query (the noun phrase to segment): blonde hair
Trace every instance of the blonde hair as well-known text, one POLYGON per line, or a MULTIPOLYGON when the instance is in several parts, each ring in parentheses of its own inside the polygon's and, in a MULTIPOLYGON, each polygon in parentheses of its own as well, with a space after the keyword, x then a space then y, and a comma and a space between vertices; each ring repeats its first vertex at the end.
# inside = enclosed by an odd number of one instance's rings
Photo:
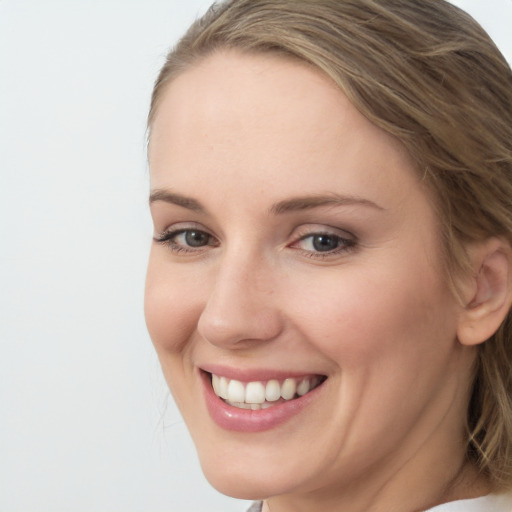
MULTIPOLYGON (((487 34, 468 14, 442 0, 228 0, 214 6, 194 24, 168 56, 154 87, 148 122, 150 128, 167 83, 199 60, 220 49, 236 49, 243 52, 272 52, 304 61, 320 69, 334 81, 364 116, 404 143, 433 195, 442 230, 448 275, 454 285, 456 276, 468 271, 466 249, 467 243, 498 235, 512 243, 512 73, 508 64, 487 34)), ((467 456, 497 487, 512 488, 512 318, 510 312, 503 324, 491 339, 480 346, 467 418, 468 435, 467 456)))

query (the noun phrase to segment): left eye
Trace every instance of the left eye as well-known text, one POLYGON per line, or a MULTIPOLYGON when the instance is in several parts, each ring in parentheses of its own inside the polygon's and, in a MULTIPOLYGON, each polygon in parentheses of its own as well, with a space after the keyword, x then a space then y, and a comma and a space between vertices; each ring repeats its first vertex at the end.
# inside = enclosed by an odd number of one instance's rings
POLYGON ((167 246, 174 252, 189 252, 209 246, 216 246, 217 242, 215 238, 207 232, 197 229, 190 228, 192 229, 179 229, 172 231, 166 232, 155 238, 156 241, 167 246))
POLYGON ((337 250, 349 248, 353 245, 352 241, 345 239, 338 235, 326 233, 317 233, 305 236, 298 241, 294 245, 303 250, 311 252, 325 253, 332 252, 336 252, 337 250))
POLYGON ((196 248, 205 246, 210 243, 212 238, 209 234, 202 231, 196 230, 186 230, 174 236, 173 240, 176 244, 183 245, 196 248))

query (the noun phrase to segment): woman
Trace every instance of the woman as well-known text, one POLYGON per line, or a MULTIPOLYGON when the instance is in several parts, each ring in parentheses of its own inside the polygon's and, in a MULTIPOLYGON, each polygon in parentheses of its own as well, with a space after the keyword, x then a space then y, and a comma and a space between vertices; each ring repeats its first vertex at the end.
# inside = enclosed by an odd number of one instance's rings
POLYGON ((206 476, 219 491, 238 498, 260 500, 252 509, 275 512, 317 510, 325 512, 501 511, 512 510, 512 428, 510 327, 512 239, 512 71, 483 30, 466 14, 444 1, 356 0, 230 0, 211 9, 170 53, 154 88, 150 117, 151 211, 155 228, 147 279, 145 317, 167 381, 193 437, 206 476))

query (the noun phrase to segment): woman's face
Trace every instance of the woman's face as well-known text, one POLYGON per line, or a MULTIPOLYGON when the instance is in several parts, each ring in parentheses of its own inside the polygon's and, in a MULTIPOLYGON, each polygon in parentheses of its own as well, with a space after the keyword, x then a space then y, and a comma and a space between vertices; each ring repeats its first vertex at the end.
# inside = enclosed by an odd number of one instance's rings
POLYGON ((277 57, 217 53, 181 74, 167 87, 152 127, 150 149, 152 212, 155 229, 148 270, 145 307, 148 327, 167 381, 195 441, 203 468, 212 484, 226 494, 249 499, 297 492, 312 493, 355 488, 361 476, 381 484, 403 476, 412 488, 416 477, 423 485, 432 468, 441 475, 460 460, 462 428, 471 359, 456 340, 459 306, 448 289, 442 266, 438 225, 428 195, 417 177, 410 159, 399 143, 365 119, 327 78, 305 65, 277 57))

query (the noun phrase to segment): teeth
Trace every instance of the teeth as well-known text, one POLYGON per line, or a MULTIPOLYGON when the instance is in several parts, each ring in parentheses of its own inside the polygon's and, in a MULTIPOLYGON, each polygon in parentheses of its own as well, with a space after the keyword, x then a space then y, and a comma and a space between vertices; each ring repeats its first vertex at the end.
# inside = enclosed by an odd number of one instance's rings
POLYGON ((276 380, 271 380, 267 382, 267 383, 265 391, 265 396, 266 400, 270 402, 277 401, 281 396, 281 391, 279 382, 276 380))
POLYGON ((221 397, 226 399, 227 397, 227 392, 228 382, 226 378, 225 377, 221 377, 219 381, 219 394, 221 397))
POLYGON ((290 400, 304 395, 319 385, 322 380, 320 376, 304 377, 300 379, 288 378, 281 382, 274 379, 264 382, 257 381, 245 383, 245 384, 240 381, 212 374, 212 386, 216 395, 222 398, 230 405, 240 408, 256 410, 265 409, 274 405, 279 399, 290 400))
POLYGON ((297 386, 295 379, 291 378, 287 378, 284 382, 281 388, 281 397, 286 400, 288 400, 292 399, 295 395, 296 390, 297 386))
POLYGON ((297 393, 300 397, 307 393, 310 389, 310 383, 308 378, 307 378, 305 379, 304 379, 298 384, 297 389, 297 393))
POLYGON ((227 390, 227 399, 232 402, 245 402, 245 389, 243 384, 239 381, 235 380, 230 380, 227 390))
POLYGON ((244 402, 238 402, 234 401, 226 400, 226 403, 235 407, 240 408, 246 409, 250 409, 252 408, 251 404, 248 404, 244 402))
POLYGON ((264 385, 260 382, 250 382, 246 385, 245 392, 245 402, 252 404, 262 404, 265 400, 265 389, 264 385))
POLYGON ((219 396, 220 396, 220 392, 219 383, 220 378, 217 375, 213 374, 212 375, 212 386, 216 395, 219 396))

